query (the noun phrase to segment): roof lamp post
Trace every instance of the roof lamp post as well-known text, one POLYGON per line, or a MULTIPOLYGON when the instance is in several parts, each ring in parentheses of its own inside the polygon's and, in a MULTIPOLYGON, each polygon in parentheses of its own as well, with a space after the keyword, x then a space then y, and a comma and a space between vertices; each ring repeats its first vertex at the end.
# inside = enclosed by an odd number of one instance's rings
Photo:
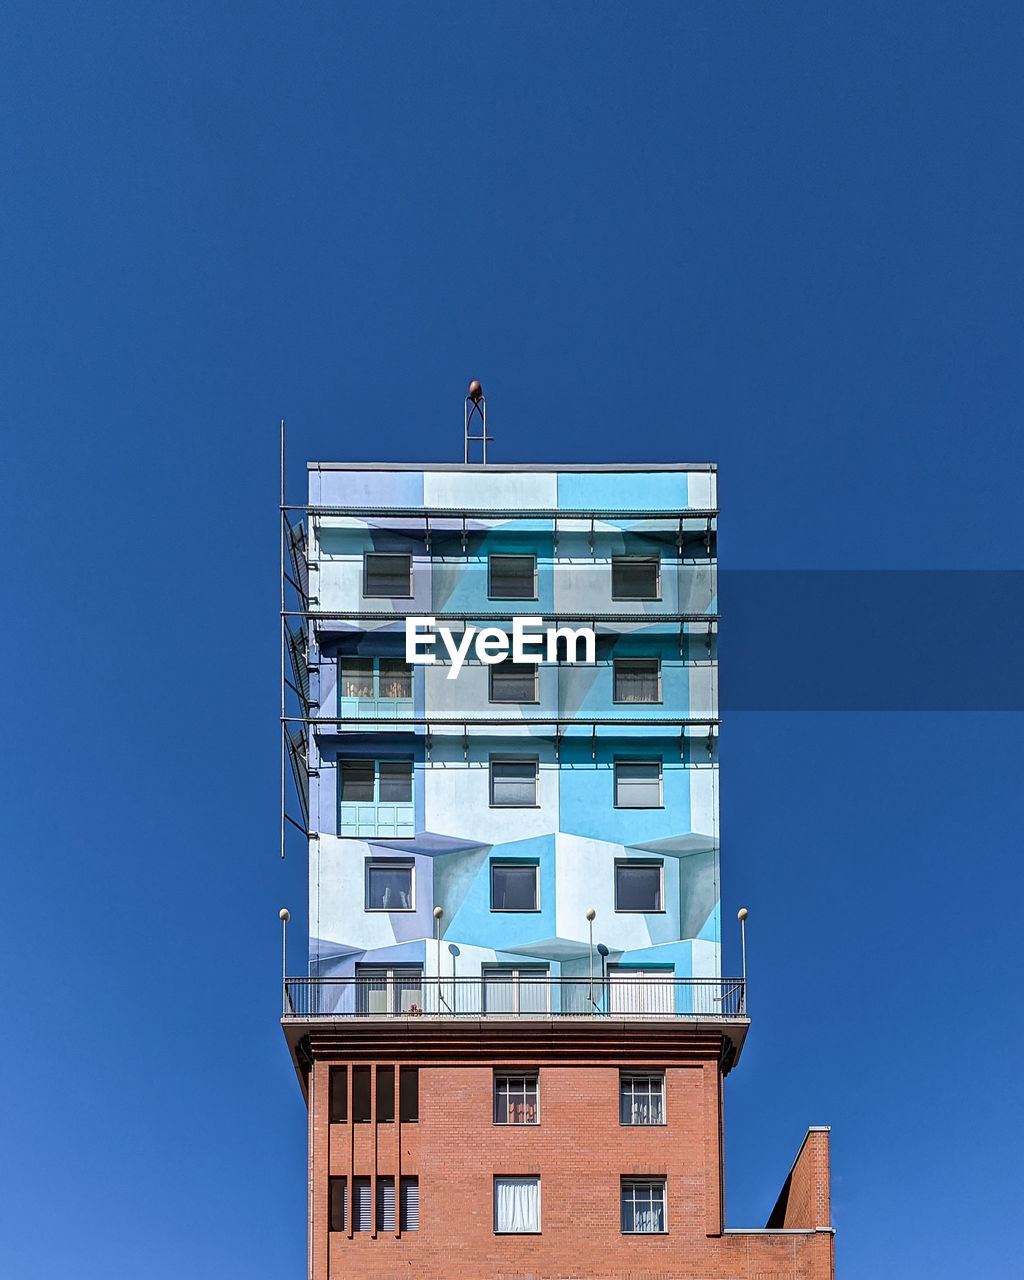
POLYGON ((741 926, 742 972, 741 1006, 740 1011, 745 1016, 747 1009, 747 991, 746 987, 747 977, 745 927, 748 916, 748 910, 744 907, 738 911, 737 916, 741 926))
POLYGON ((438 905, 433 909, 433 915, 435 922, 435 928, 437 952, 437 980, 438 1002, 437 1010, 440 1014, 441 1008, 441 923, 443 915, 443 908, 438 905))
POLYGON ((589 995, 592 1014, 595 1010, 594 993, 593 989, 594 981, 594 955, 593 932, 593 923, 596 917, 596 912, 592 907, 586 911, 586 918, 588 922, 589 932, 590 985, 590 991, 589 995))
POLYGON ((287 908, 282 908, 279 912, 279 918, 282 923, 282 971, 283 999, 284 1013, 288 1014, 287 1003, 287 975, 286 940, 287 924, 290 919, 290 913, 287 908))

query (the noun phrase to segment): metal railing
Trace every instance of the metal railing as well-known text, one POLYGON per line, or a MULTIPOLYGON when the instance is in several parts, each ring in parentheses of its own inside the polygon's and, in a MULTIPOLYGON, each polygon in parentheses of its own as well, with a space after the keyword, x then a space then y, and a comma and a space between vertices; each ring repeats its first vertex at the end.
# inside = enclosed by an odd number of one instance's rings
POLYGON ((473 978, 431 977, 413 971, 378 977, 289 977, 284 980, 282 1016, 319 1019, 340 1017, 532 1018, 596 1016, 638 1019, 702 1018, 716 1020, 747 1017, 745 985, 743 978, 720 979, 611 975, 604 979, 501 976, 473 978))

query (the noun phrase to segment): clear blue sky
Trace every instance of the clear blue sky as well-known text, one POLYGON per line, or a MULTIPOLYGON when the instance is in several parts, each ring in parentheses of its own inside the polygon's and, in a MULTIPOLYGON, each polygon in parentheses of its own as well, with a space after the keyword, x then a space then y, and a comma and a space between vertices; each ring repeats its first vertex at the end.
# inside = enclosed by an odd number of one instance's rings
MULTIPOLYGON (((277 859, 277 421, 288 418, 295 499, 305 458, 458 459, 465 384, 482 378, 502 461, 718 459, 727 569, 1022 569, 1022 14, 1019 4, 610 4, 76 3, 9 0, 0 19, 0 192, 5 523, 4 1026, 0 1259, 12 1277, 282 1280, 305 1271, 305 1112, 278 1026, 279 906, 304 926, 304 858, 277 859)), ((872 710, 728 714, 722 745, 726 921, 748 905, 753 1027, 740 1068, 726 1082, 729 1225, 762 1226, 807 1123, 833 1124, 833 1200, 841 1278, 1018 1275, 1020 970, 1021 714, 872 710)), ((797 598, 762 619, 773 646, 828 671, 828 650, 797 598)), ((950 688, 981 659, 984 613, 955 645, 939 625, 922 660, 945 660, 950 688)), ((758 627, 730 629, 724 600, 723 683, 758 657, 758 627)), ((874 618, 863 647, 906 657, 901 632, 874 618)))

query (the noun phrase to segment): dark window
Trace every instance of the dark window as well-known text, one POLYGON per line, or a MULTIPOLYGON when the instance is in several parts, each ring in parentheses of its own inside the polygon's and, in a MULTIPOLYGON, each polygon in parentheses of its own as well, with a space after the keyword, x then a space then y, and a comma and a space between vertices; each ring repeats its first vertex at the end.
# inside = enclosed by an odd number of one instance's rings
POLYGON ((413 866, 412 862, 366 861, 366 911, 413 911, 413 866))
POLYGON ((378 1176, 376 1181, 377 1201, 376 1228, 378 1232, 393 1232, 395 1228, 395 1182, 394 1177, 378 1176))
POLYGON ((366 553, 364 559, 364 585, 363 594, 367 597, 408 597, 412 595, 412 563, 411 556, 406 554, 392 554, 366 553))
POLYGON ((411 1232, 419 1230, 419 1190, 417 1177, 402 1177, 400 1181, 400 1228, 402 1232, 411 1232))
POLYGON ((403 1123, 417 1122, 419 1118, 418 1103, 418 1069, 414 1067, 401 1067, 399 1081, 400 1095, 399 1101, 400 1111, 400 1119, 403 1123))
POLYGON ((612 598, 627 600, 655 600, 660 598, 660 556, 612 556, 612 598))
POLYGON ((353 1181, 352 1207, 353 1211, 353 1230, 357 1232, 367 1232, 372 1230, 371 1180, 367 1177, 355 1177, 353 1181))
POLYGON ((343 657, 340 661, 340 692, 342 697, 372 698, 374 694, 374 662, 373 658, 343 657))
POLYGON ((494 1123, 503 1125, 537 1124, 539 1120, 538 1091, 538 1076, 535 1072, 515 1075, 496 1075, 494 1085, 494 1123))
POLYGON ((329 1203, 330 1231, 345 1231, 347 1227, 347 1181, 345 1177, 337 1177, 331 1176, 329 1182, 329 1203))
POLYGON ((621 912, 661 912, 663 908, 663 866, 659 863, 616 863, 615 868, 615 910, 621 912))
POLYGON ((491 910, 496 911, 539 911, 538 890, 539 867, 535 865, 517 865, 493 863, 491 870, 491 910))
POLYGON ((537 805, 538 762, 534 759, 522 760, 492 760, 490 765, 491 801, 491 807, 532 807, 537 805))
POLYGON ((412 801, 412 784, 413 766, 411 761, 380 761, 378 766, 379 770, 379 798, 382 803, 403 803, 412 801))
POLYGON ((400 659, 344 656, 340 660, 339 685, 339 697, 344 698, 373 698, 392 699, 412 697, 412 674, 410 666, 400 659))
POLYGON ((375 798, 375 766, 373 761, 359 760, 346 760, 340 762, 340 780, 341 800, 345 803, 372 803, 375 798))
POLYGON ((339 764, 340 776, 340 800, 341 804, 407 803, 412 801, 413 762, 408 761, 341 760, 339 764))
POLYGON ((330 1068, 330 1114, 331 1122, 342 1123, 347 1121, 348 1100, 347 1095, 347 1067, 342 1066, 330 1068))
POLYGON ((621 1229, 623 1233, 663 1233, 666 1229, 665 1198, 665 1179, 643 1179, 623 1178, 621 1184, 621 1229))
POLYGON ((393 1066, 378 1066, 376 1077, 376 1118, 378 1123, 394 1123, 395 1070, 393 1066))
POLYGON ((371 1091, 370 1070, 369 1066, 358 1066, 353 1068, 352 1093, 352 1118, 355 1123, 369 1123, 371 1119, 371 1091))
POLYGON ((660 760, 614 761, 615 806, 622 808, 662 808, 662 768, 660 760))
POLYGON ((538 681, 538 663, 518 663, 508 660, 490 666, 490 701, 505 703, 534 703, 538 701, 537 685, 538 681))
POLYGON ((379 658, 378 696, 382 698, 412 698, 412 669, 404 660, 379 658))
POLYGON ((659 703, 661 699, 660 660, 655 659, 614 659, 614 689, 613 700, 618 703, 659 703))
POLYGON ((532 555, 493 555, 489 556, 489 574, 488 597, 494 599, 535 599, 537 595, 536 580, 536 557, 532 555))
POLYGON ((660 1125, 665 1123, 664 1095, 665 1081, 663 1073, 624 1073, 620 1077, 620 1123, 624 1125, 660 1125))

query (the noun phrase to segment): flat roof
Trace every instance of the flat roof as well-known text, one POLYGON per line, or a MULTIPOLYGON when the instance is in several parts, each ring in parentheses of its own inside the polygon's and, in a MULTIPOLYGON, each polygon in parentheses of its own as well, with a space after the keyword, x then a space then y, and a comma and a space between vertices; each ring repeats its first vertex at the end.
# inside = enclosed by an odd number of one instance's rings
POLYGON ((430 462, 424 463, 390 462, 314 462, 307 462, 307 470, 356 470, 508 472, 596 472, 717 471, 717 462, 687 462, 613 463, 591 464, 576 463, 516 464, 507 463, 469 464, 430 462))

